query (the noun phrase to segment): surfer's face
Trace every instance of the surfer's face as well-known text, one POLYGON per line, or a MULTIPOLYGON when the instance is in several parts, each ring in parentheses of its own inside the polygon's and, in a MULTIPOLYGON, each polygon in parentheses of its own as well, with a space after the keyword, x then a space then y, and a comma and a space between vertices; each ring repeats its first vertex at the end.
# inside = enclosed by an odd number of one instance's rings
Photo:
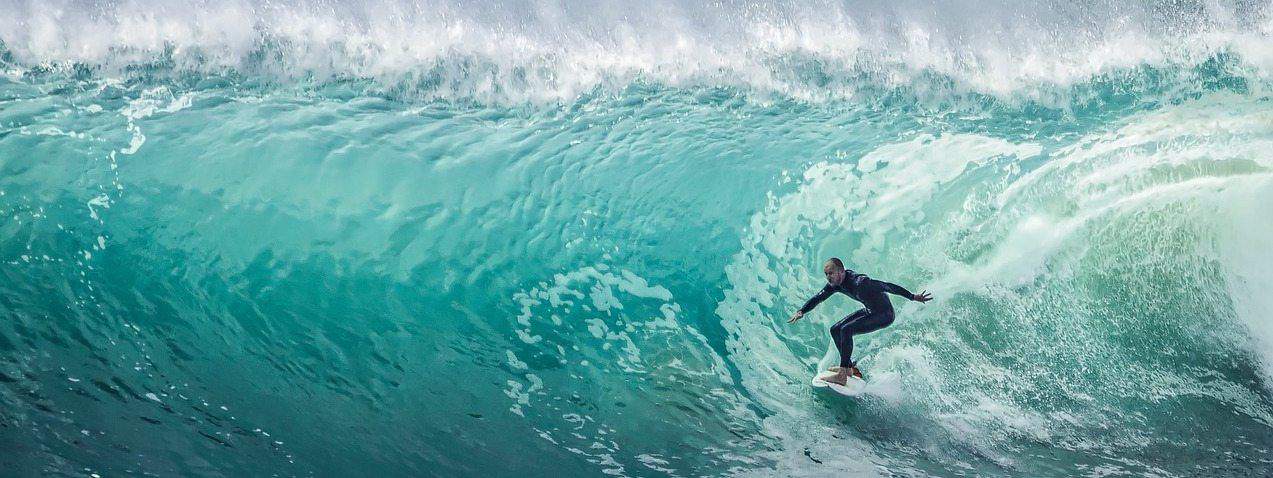
POLYGON ((843 279, 845 275, 845 270, 834 266, 830 266, 823 269, 829 284, 839 284, 843 279))

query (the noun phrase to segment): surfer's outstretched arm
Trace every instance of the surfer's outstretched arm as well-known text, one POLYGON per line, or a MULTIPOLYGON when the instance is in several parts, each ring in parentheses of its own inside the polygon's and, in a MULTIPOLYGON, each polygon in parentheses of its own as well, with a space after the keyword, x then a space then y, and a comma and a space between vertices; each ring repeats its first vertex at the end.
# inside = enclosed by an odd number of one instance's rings
POLYGON ((926 302, 931 299, 931 295, 926 292, 922 292, 918 295, 912 293, 901 286, 891 283, 877 280, 876 282, 884 292, 886 292, 904 297, 913 301, 926 302))
POLYGON ((810 311, 833 294, 835 290, 831 285, 827 285, 821 290, 807 301, 798 311, 802 314, 806 313, 810 311))
POLYGON ((829 284, 821 290, 807 301, 788 321, 788 323, 793 323, 797 321, 823 301, 835 293, 835 288, 829 284))

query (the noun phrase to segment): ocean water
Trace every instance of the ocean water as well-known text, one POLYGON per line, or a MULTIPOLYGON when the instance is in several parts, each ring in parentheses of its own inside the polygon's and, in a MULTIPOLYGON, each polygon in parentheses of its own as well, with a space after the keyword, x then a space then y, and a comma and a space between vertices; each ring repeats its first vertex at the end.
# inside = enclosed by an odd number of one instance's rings
POLYGON ((1273 474, 1273 199, 1273 16, 1265 2, 1188 1, 1156 2, 581 2, 2 1, 0 19, 0 476, 1153 476, 1267 476, 1273 474), (822 282, 820 263, 834 255, 862 273, 935 294, 930 304, 899 303, 896 324, 858 340, 858 357, 870 383, 863 397, 848 399, 810 389, 808 379, 837 358, 825 328, 859 305, 837 296, 794 326, 784 321, 822 282))

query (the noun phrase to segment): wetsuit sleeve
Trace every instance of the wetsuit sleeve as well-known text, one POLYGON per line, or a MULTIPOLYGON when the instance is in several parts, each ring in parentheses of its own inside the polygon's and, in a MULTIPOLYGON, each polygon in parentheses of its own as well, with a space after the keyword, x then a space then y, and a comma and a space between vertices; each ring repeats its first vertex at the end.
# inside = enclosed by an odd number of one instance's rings
POLYGON ((821 290, 807 301, 798 311, 802 313, 807 313, 829 297, 835 292, 834 288, 830 285, 827 285, 821 290))
POLYGON ((883 281, 875 280, 876 283, 882 291, 901 296, 914 301, 914 294, 899 285, 883 281))

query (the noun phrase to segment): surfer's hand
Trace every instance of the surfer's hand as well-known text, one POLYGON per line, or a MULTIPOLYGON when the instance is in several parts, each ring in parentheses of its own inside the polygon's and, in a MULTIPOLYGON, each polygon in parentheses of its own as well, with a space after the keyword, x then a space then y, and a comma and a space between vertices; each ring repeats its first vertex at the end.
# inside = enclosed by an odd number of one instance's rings
POLYGON ((798 311, 787 321, 790 325, 790 323, 794 323, 801 319, 803 317, 804 313, 805 312, 800 312, 798 311))
POLYGON ((922 303, 932 300, 931 294, 926 291, 922 291, 921 293, 915 295, 912 300, 917 301, 922 303))

